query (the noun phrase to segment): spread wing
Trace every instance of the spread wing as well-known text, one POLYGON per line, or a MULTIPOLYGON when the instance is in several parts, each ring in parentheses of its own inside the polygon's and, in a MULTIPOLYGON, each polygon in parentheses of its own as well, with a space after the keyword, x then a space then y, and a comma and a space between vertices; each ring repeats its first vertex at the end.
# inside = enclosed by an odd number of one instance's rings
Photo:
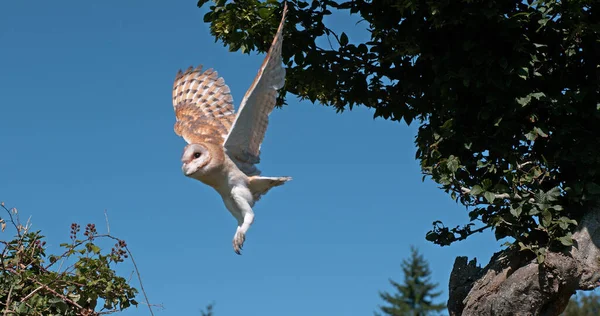
POLYGON ((218 73, 212 69, 202 72, 202 65, 196 68, 190 67, 184 72, 179 71, 175 79, 173 89, 173 104, 177 120, 174 127, 176 135, 182 136, 187 143, 209 142, 222 145, 235 117, 232 98, 229 87, 225 83, 223 78, 218 77, 218 73))
POLYGON ((286 73, 282 62, 281 53, 283 37, 283 27, 287 10, 287 4, 285 2, 281 21, 271 46, 252 84, 246 93, 240 105, 237 116, 229 133, 225 139, 224 146, 228 155, 242 171, 249 175, 259 174, 259 172, 254 165, 260 162, 260 149, 268 124, 268 117, 276 103, 277 91, 283 87, 286 73))

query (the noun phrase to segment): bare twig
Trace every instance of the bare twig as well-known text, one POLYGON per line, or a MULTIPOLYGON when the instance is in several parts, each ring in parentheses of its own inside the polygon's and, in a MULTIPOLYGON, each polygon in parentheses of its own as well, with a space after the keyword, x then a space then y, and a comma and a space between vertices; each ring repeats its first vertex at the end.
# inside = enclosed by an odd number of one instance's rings
POLYGON ((53 289, 40 282, 37 280, 30 278, 27 279, 41 286, 46 290, 59 297, 64 301, 69 303, 81 310, 83 310, 83 307, 69 298, 62 294, 57 292, 53 289))
MULTIPOLYGON (((523 199, 520 195, 516 194, 512 197, 508 193, 504 193, 500 194, 494 193, 494 198, 497 199, 511 199, 513 200, 522 201, 523 199)), ((461 190, 462 194, 470 194, 471 191, 472 190, 461 186, 461 190)), ((527 202, 531 203, 535 202, 535 198, 530 198, 527 202)), ((532 194, 534 193, 532 192, 528 192, 532 194)))
POLYGON ((107 212, 106 208, 104 211, 105 218, 107 229, 107 233, 110 234, 110 228, 107 212))
POLYGON ((15 228, 17 232, 17 236, 20 237, 21 237, 19 226, 15 220, 12 213, 14 213, 10 210, 2 203, 1 205, 2 207, 9 215, 10 222, 12 223, 15 228))
POLYGON ((476 233, 479 233, 484 231, 484 230, 489 228, 492 227, 492 226, 488 224, 488 225, 483 226, 477 229, 470 231, 467 235, 463 236, 457 238, 456 241, 460 241, 464 240, 470 236, 476 233))
POLYGON ((4 311, 4 316, 8 315, 9 307, 10 307, 10 303, 13 287, 13 285, 11 285, 7 298, 6 305, 6 309, 4 311))
MULTIPOLYGON (((44 289, 59 297, 66 302, 80 309, 81 310, 83 310, 83 307, 78 304, 64 295, 55 291, 55 290, 37 280, 33 278, 28 277, 27 279, 39 285, 44 289)), ((19 272, 11 268, 7 270, 13 273, 17 273, 19 272)))
POLYGON ((29 299, 30 298, 37 292, 44 287, 42 286, 40 286, 34 290, 26 296, 21 299, 20 302, 23 302, 29 299))
POLYGON ((533 161, 528 161, 526 162, 525 162, 521 164, 517 164, 517 169, 521 169, 523 167, 533 163, 533 161))
POLYGON ((123 247, 125 248, 134 266, 138 279, 140 283, 140 287, 149 309, 151 315, 154 316, 153 311, 146 292, 143 286, 142 281, 141 274, 140 276, 139 270, 131 252, 128 248, 127 246, 123 247))

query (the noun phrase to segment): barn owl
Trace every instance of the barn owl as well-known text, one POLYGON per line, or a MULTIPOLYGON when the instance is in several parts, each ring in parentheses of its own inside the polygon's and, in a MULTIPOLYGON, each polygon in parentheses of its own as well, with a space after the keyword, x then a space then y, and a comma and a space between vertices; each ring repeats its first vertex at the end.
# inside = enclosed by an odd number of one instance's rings
POLYGON ((188 68, 185 72, 179 71, 175 79, 173 89, 173 104, 176 117, 174 131, 187 142, 181 158, 183 175, 198 180, 215 189, 221 196, 225 206, 237 221, 237 228, 233 238, 233 250, 240 256, 247 232, 254 220, 255 215, 252 208, 259 199, 272 188, 284 184, 292 177, 263 177, 255 165, 260 161, 260 149, 268 123, 268 117, 276 104, 277 91, 284 86, 285 74, 281 56, 283 27, 288 5, 284 4, 283 15, 276 34, 269 50, 253 82, 243 98, 237 112, 234 112, 233 101, 229 88, 214 69, 202 70, 202 66, 188 68))

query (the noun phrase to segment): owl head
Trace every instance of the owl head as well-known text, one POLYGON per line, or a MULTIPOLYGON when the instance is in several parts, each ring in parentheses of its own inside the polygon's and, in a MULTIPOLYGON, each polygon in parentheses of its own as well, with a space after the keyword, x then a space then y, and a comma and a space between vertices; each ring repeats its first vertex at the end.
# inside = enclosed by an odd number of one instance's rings
POLYGON ((209 143, 193 143, 186 146, 181 159, 182 161, 182 170, 185 176, 197 179, 203 182, 209 182, 212 175, 217 171, 222 168, 224 157, 222 147, 220 146, 209 143))

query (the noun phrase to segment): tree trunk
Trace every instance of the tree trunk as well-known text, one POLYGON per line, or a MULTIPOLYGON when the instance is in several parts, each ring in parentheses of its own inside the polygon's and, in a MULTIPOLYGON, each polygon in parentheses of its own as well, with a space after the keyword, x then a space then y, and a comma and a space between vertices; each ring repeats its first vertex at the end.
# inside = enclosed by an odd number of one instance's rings
POLYGON ((570 250, 563 252, 548 252, 544 263, 540 266, 535 258, 517 250, 505 250, 493 255, 488 265, 484 268, 477 267, 475 259, 467 263, 467 257, 457 257, 450 277, 448 309, 451 315, 558 315, 564 311, 572 295, 577 290, 591 290, 599 286, 600 274, 600 210, 589 211, 582 219, 577 230, 573 235, 574 243, 570 250))

